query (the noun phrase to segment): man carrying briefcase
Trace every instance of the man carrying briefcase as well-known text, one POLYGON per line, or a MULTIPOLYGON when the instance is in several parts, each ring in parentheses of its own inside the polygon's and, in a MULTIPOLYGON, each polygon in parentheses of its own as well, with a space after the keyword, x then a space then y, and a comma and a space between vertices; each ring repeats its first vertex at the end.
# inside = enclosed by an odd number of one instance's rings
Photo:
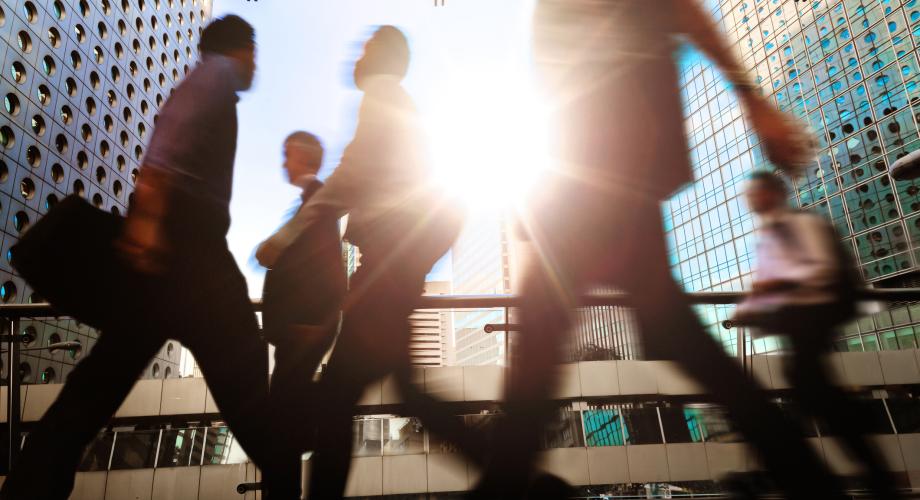
MULTIPOLYGON (((3 484, 0 499, 65 499, 73 488, 75 470, 83 451, 119 407, 146 366, 168 338, 176 338, 193 352, 216 402, 239 443, 262 470, 269 493, 273 484, 275 459, 263 412, 268 403, 267 357, 244 280, 226 244, 237 130, 236 108, 237 92, 250 88, 255 68, 254 30, 244 19, 230 15, 211 22, 200 37, 201 62, 179 85, 162 109, 142 167, 129 216, 121 230, 117 221, 88 218, 77 224, 94 224, 98 233, 108 233, 102 245, 113 259, 121 259, 131 269, 108 289, 124 298, 105 316, 104 306, 95 308, 97 325, 104 330, 91 352, 74 369, 57 399, 29 435, 20 458, 3 484)), ((104 263, 107 273, 100 280, 116 277, 118 264, 104 263)), ((64 312, 80 317, 84 312, 79 299, 67 302, 77 309, 64 312)), ((50 290, 37 292, 54 300, 56 283, 41 280, 50 290)), ((29 238, 45 234, 40 220, 33 229, 40 231, 29 238)), ((60 216, 79 215, 79 207, 60 216)), ((61 240, 49 238, 41 248, 61 240)), ((27 280, 31 279, 24 267, 19 269, 27 280)))

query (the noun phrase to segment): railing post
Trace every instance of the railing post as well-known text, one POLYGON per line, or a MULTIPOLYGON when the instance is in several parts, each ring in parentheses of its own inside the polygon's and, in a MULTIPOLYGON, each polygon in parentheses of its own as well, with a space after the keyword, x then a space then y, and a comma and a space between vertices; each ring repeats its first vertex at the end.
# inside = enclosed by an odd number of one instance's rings
POLYGON ((737 356, 739 360, 742 370, 745 375, 747 374, 747 361, 745 341, 745 337, 744 328, 738 327, 736 329, 736 342, 737 356))
MULTIPOLYGON (((505 356, 504 365, 506 367, 508 367, 510 362, 510 343, 509 339, 510 329, 509 329, 504 332, 503 336, 504 346, 504 358, 505 356)), ((505 324, 511 324, 510 311, 509 306, 504 308, 505 324)))
POLYGON ((21 438, 20 433, 20 378, 19 374, 20 356, 20 334, 19 330, 20 320, 16 317, 10 321, 8 373, 8 393, 7 416, 9 439, 8 462, 9 468, 11 471, 20 451, 21 438))

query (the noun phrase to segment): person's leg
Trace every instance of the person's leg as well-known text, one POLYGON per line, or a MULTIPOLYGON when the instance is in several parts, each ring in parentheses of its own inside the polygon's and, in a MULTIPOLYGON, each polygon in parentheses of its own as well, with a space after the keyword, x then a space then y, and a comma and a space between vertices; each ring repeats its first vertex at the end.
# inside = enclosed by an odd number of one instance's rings
POLYGON ((75 472, 84 449, 107 423, 128 394, 141 374, 163 343, 162 337, 140 331, 120 331, 102 334, 88 355, 78 363, 67 379, 61 393, 29 435, 18 461, 4 483, 0 495, 4 499, 66 499, 73 488, 75 472))
POLYGON ((790 315, 787 320, 793 352, 792 362, 787 369, 787 375, 793 387, 792 396, 805 412, 823 421, 832 434, 840 439, 847 448, 852 457, 865 466, 869 486, 876 498, 885 500, 897 498, 894 482, 887 469, 885 460, 879 450, 869 441, 866 423, 874 420, 865 407, 852 400, 844 390, 831 382, 832 378, 824 356, 830 349, 830 340, 834 334, 833 329, 828 326, 836 321, 838 316, 832 308, 813 307, 801 309, 798 313, 790 315))
POLYGON ((398 320, 404 305, 400 303, 402 294, 392 287, 386 276, 375 276, 377 267, 373 260, 363 256, 365 261, 353 278, 354 292, 347 302, 341 330, 331 357, 319 383, 313 413, 317 428, 315 448, 310 460, 310 473, 309 498, 334 499, 343 497, 351 460, 353 419, 357 404, 367 385, 392 370, 394 353, 398 353, 400 348, 407 349, 407 341, 399 328, 393 328, 392 324, 400 324, 398 320))
POLYGON ((539 436, 557 405, 549 398, 557 380, 555 365, 561 361, 560 340, 569 327, 571 306, 568 286, 560 287, 560 283, 568 280, 568 276, 563 277, 560 265, 552 276, 539 263, 529 267, 524 284, 520 316, 520 335, 511 352, 512 357, 504 409, 506 414, 499 422, 484 474, 471 498, 522 498, 526 493, 539 449, 539 436))
POLYGON ((437 260, 447 252, 459 232, 461 221, 448 207, 435 207, 422 219, 411 213, 404 217, 392 216, 378 222, 373 230, 357 243, 362 253, 361 266, 352 278, 351 285, 344 307, 342 327, 329 363, 321 378, 317 409, 317 442, 311 461, 310 498, 340 498, 344 492, 351 458, 353 417, 356 403, 369 383, 391 373, 408 374, 408 355, 410 332, 407 319, 423 289, 425 277, 437 260))
MULTIPOLYGON (((407 350, 405 359, 399 362, 399 366, 394 373, 404 405, 406 415, 411 415, 419 418, 426 429, 431 433, 438 435, 441 439, 453 443, 465 457, 480 466, 484 466, 489 448, 490 439, 488 433, 480 432, 466 425, 463 421, 462 416, 458 415, 437 398, 425 393, 423 389, 412 381, 412 368, 407 350)), ((407 323, 406 330, 410 329, 407 323)))
POLYGON ((323 478, 310 481, 310 498, 339 498, 343 495, 351 459, 352 423, 356 403, 369 383, 391 373, 401 373, 407 380, 410 331, 407 320, 423 290, 425 276, 440 256, 448 250, 459 229, 458 220, 432 212, 431 219, 423 221, 412 219, 390 221, 390 226, 382 227, 374 239, 361 245, 362 265, 352 278, 349 294, 344 306, 342 327, 328 365, 321 378, 317 409, 317 442, 311 461, 311 478, 323 478))
POLYGON ((689 376, 701 383, 712 398, 726 407, 731 417, 750 444, 760 453, 764 463, 788 498, 840 498, 842 494, 839 485, 815 453, 807 444, 798 428, 785 420, 778 408, 768 402, 759 384, 744 375, 739 365, 727 356, 723 348, 703 327, 680 288, 670 274, 663 231, 657 208, 640 211, 634 216, 631 234, 635 242, 627 259, 632 267, 620 273, 621 283, 632 295, 645 342, 646 356, 650 359, 670 359, 678 362, 689 376))
POLYGON ((261 339, 245 281, 228 250, 215 244, 195 251, 208 257, 207 262, 198 259, 178 262, 170 272, 171 294, 165 317, 171 333, 191 351, 202 372, 223 419, 228 423, 235 438, 253 461, 261 470, 267 487, 286 491, 298 487, 298 484, 280 486, 274 483, 278 460, 273 450, 283 434, 269 423, 268 345, 261 339))
MULTIPOLYGON (((310 342, 302 338, 303 342, 280 342, 276 344, 275 355, 275 364, 270 383, 270 411, 275 429, 286 429, 285 436, 275 451, 278 461, 277 482, 284 484, 301 484, 302 456, 307 449, 311 449, 314 438, 314 425, 310 418, 309 405, 316 404, 316 388, 313 379, 320 361, 332 342, 310 342)), ((333 331, 328 337, 333 338, 333 331)))
MULTIPOLYGON (((204 338, 183 341, 190 350, 202 372, 223 419, 228 423, 235 438, 255 464, 262 470, 265 484, 270 488, 276 487, 275 474, 278 467, 278 459, 273 450, 276 441, 283 439, 280 435, 282 431, 270 425, 268 407, 268 378, 267 347, 260 339, 253 320, 224 312, 228 316, 236 316, 237 321, 216 320, 215 316, 209 316, 207 324, 195 323, 200 328, 215 328, 215 333, 204 338)), ((299 481, 297 485, 285 485, 284 489, 299 488, 299 481)))

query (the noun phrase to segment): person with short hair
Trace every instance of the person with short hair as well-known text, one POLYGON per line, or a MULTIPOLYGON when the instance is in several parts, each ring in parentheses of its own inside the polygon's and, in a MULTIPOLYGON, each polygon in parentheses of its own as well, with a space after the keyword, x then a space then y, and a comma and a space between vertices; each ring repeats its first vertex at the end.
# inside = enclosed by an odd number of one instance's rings
MULTIPOLYGON (((432 182, 429 165, 423 151, 423 135, 413 101, 400 84, 409 66, 409 45, 403 33, 393 26, 381 26, 365 44, 364 53, 354 66, 354 83, 364 92, 355 133, 340 162, 325 184, 281 230, 261 244, 256 254, 261 264, 272 269, 286 249, 311 227, 329 217, 349 216, 344 238, 361 250, 361 265, 352 276, 343 311, 342 327, 334 349, 322 376, 316 404, 317 440, 311 463, 309 498, 334 499, 343 496, 351 459, 353 414, 366 385, 388 374, 395 374, 402 388, 406 388, 410 377, 409 340, 411 331, 408 318, 423 290, 426 275, 439 258, 449 250, 461 227, 460 215, 432 182)), ((413 413, 430 420, 431 405, 415 404, 421 395, 412 390, 403 392, 413 413)))
MULTIPOLYGON (((334 216, 319 221, 301 234, 282 254, 266 275, 263 293, 262 323, 264 338, 274 346, 275 363, 270 386, 271 414, 278 427, 287 429, 285 438, 275 451, 282 460, 279 471, 280 477, 271 493, 281 498, 301 498, 301 457, 314 440, 308 405, 322 404, 315 396, 313 380, 321 361, 332 345, 337 331, 340 307, 347 288, 338 221, 334 216)), ((301 189, 301 202, 297 211, 322 189, 324 183, 317 178, 324 155, 323 145, 315 135, 298 130, 284 140, 284 169, 289 183, 301 189)))
POLYGON ((821 215, 789 207, 787 184, 778 174, 758 170, 749 176, 746 194, 748 206, 760 221, 754 275, 749 297, 738 306, 731 321, 735 326, 750 327, 754 337, 781 335, 789 342, 792 354, 785 372, 791 386, 791 399, 804 413, 822 421, 833 435, 838 436, 853 458, 864 466, 866 484, 878 500, 898 498, 884 458, 868 436, 872 416, 865 406, 851 399, 844 390, 833 383, 831 369, 823 355, 831 351, 837 328, 854 318, 857 312, 856 293, 861 284, 859 272, 831 223, 821 215))
POLYGON ((239 16, 229 15, 213 20, 202 32, 200 43, 201 61, 179 85, 160 111, 158 122, 142 162, 132 205, 115 247, 135 278, 126 292, 140 297, 128 310, 112 311, 114 326, 102 333, 90 353, 74 368, 58 397, 29 435, 18 461, 3 484, 0 499, 66 499, 74 485, 74 473, 84 450, 124 401, 137 380, 168 338, 177 339, 192 352, 224 419, 230 426, 235 438, 261 470, 270 490, 274 476, 273 429, 265 424, 268 393, 267 345, 261 339, 245 281, 226 243, 237 134, 237 93, 249 89, 255 73, 255 31, 239 16))

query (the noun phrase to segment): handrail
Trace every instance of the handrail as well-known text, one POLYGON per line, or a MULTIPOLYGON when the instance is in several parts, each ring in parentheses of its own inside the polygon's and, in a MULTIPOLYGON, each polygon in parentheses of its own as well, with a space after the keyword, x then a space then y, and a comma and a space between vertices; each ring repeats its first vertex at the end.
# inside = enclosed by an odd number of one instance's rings
MULTIPOLYGON (((521 303, 521 295, 495 294, 497 295, 453 295, 421 296, 417 303, 417 309, 487 309, 511 307, 519 307, 521 303)), ((920 302, 920 288, 899 288, 895 289, 867 289, 859 292, 860 299, 866 301, 891 302, 920 302)), ((30 317, 42 317, 65 316, 54 311, 53 307, 47 303, 33 304, 0 304, 0 317, 8 319, 30 317)), ((703 304, 726 305, 738 303, 747 295, 741 292, 694 292, 685 294, 691 304, 703 304)), ((630 295, 626 293, 598 293, 583 295, 578 303, 583 307, 630 306, 630 295)), ((262 299, 253 299, 252 303, 255 311, 262 311, 262 299)))
MULTIPOLYGON (((415 306, 419 309, 506 309, 516 307, 521 306, 522 298, 518 295, 442 295, 442 296, 421 296, 415 306)), ((47 303, 30 304, 0 304, 0 317, 9 322, 9 334, 3 336, 8 345, 9 365, 14 367, 19 365, 22 336, 19 332, 20 323, 23 318, 66 316, 58 313, 47 303)), ((20 438, 20 383, 17 369, 11 369, 8 381, 9 389, 7 393, 7 415, 9 443, 16 443, 20 438)), ((860 300, 886 302, 903 302, 920 301, 920 288, 904 289, 867 289, 859 292, 860 300)), ((694 304, 733 304, 742 300, 746 295, 738 292, 695 292, 686 295, 688 302, 694 304)), ((601 306, 630 306, 630 295, 623 293, 584 294, 579 301, 580 306, 594 307, 601 306)), ((740 330, 736 336, 737 355, 745 372, 747 364, 744 335, 740 330)), ((11 445, 8 450, 8 464, 14 464, 19 453, 19 446, 11 445)), ((262 299, 254 299, 252 303, 255 310, 259 312, 262 308, 262 299)), ((511 330, 514 325, 506 324, 497 329, 504 331, 511 330)), ((493 331, 497 325, 487 325, 493 331)))

